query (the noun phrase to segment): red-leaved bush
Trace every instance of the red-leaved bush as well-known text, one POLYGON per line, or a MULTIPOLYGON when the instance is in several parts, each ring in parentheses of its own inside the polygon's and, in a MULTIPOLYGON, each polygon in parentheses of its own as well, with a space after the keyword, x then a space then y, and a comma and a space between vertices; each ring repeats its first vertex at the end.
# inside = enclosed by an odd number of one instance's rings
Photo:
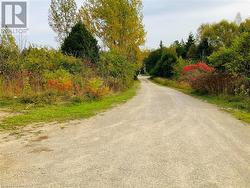
POLYGON ((196 64, 189 65, 183 68, 182 77, 182 81, 186 82, 196 91, 202 93, 213 94, 218 95, 223 94, 232 95, 235 93, 235 89, 241 84, 243 80, 241 76, 236 76, 226 73, 216 71, 213 67, 211 67, 203 62, 200 62, 196 64))
POLYGON ((197 64, 193 64, 185 66, 183 69, 181 77, 183 81, 185 81, 189 83, 196 81, 199 77, 205 74, 214 72, 215 70, 214 68, 207 65, 206 63, 202 62, 198 62, 197 64))
POLYGON ((206 64, 202 62, 199 62, 199 63, 186 66, 185 66, 183 71, 186 72, 194 71, 198 70, 206 72, 210 72, 214 71, 214 68, 209 66, 206 64))

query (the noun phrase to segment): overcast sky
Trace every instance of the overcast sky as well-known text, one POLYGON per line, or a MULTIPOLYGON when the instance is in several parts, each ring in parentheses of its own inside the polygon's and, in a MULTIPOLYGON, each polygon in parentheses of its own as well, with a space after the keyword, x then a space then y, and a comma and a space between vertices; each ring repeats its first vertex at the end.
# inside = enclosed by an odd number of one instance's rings
MULTIPOLYGON (((215 22, 223 19, 234 20, 237 13, 239 11, 244 19, 250 16, 250 0, 143 0, 144 4, 144 22, 147 33, 147 37, 146 48, 157 48, 161 39, 167 45, 176 40, 180 40, 187 37, 190 32, 195 32, 200 24, 215 22)), ((28 42, 36 44, 57 47, 57 44, 55 40, 55 35, 48 25, 48 9, 50 0, 29 0, 29 25, 28 42)), ((84 0, 77 0, 79 7, 84 0)))

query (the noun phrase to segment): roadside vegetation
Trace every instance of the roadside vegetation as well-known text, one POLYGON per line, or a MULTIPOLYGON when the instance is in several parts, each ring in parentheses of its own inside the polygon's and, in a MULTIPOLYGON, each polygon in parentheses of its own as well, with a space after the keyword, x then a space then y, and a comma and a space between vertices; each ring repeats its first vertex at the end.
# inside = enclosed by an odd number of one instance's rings
POLYGON ((230 112, 240 119, 250 123, 250 19, 247 19, 240 23, 231 22, 224 20, 218 23, 208 24, 201 25, 197 31, 196 38, 191 33, 186 41, 176 41, 168 47, 164 47, 161 41, 159 49, 151 51, 148 56, 144 60, 145 70, 151 75, 153 80, 160 84, 177 89, 188 94, 195 96, 217 105, 230 112))
POLYGON ((107 1, 109 6, 100 5, 104 1, 86 1, 82 7, 78 10, 74 0, 51 0, 51 4, 49 8, 49 24, 53 30, 57 33, 57 39, 60 49, 55 49, 33 45, 20 49, 16 43, 15 38, 7 27, 2 32, 0 38, 0 106, 1 109, 19 114, 4 119, 0 121, 0 128, 5 129, 15 128, 33 123, 67 120, 76 119, 87 117, 130 98, 135 94, 137 72, 141 69, 143 56, 140 47, 145 43, 145 32, 142 23, 142 5, 141 1, 132 2, 123 0, 119 3, 113 0, 107 1), (98 22, 105 23, 105 28, 98 27, 98 22), (134 27, 138 27, 137 32, 134 32, 134 27), (102 49, 98 44, 98 40, 102 45, 102 49), (128 14, 126 18, 122 16, 128 14))
POLYGON ((109 108, 114 107, 115 105, 123 103, 135 96, 137 90, 139 86, 139 82, 137 80, 130 88, 125 91, 121 92, 111 95, 105 97, 100 100, 96 100, 84 101, 80 103, 79 101, 65 103, 53 105, 48 105, 40 107, 36 107, 31 109, 26 112, 13 116, 6 118, 1 122, 1 126, 0 130, 9 130, 18 129, 23 126, 30 124, 49 122, 60 122, 70 120, 76 120, 90 117, 106 110, 109 108))

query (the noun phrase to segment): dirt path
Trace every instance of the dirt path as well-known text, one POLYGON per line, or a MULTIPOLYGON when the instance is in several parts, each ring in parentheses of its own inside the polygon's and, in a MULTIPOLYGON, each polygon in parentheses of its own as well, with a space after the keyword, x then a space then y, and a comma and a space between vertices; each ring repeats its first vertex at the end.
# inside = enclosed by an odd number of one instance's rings
POLYGON ((236 187, 245 188, 250 187, 250 127, 233 118, 228 114, 221 111, 215 107, 171 89, 156 85, 142 78, 142 86, 137 96, 126 104, 87 120, 71 122, 69 126, 46 126, 36 130, 35 134, 17 139, 0 136, 0 187, 51 187, 55 188, 66 187, 116 188, 121 187, 151 188, 182 187, 236 187))

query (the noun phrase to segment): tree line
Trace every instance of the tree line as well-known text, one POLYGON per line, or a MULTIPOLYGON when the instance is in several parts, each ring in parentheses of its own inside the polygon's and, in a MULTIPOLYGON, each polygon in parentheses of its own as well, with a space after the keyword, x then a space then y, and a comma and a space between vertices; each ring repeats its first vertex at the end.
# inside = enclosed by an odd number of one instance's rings
POLYGON ((231 95, 243 94, 249 97, 250 81, 249 83, 250 73, 250 19, 247 19, 238 23, 225 20, 216 23, 208 24, 203 24, 197 29, 197 33, 195 35, 191 33, 186 41, 182 40, 173 42, 169 47, 164 47, 162 43, 161 43, 159 48, 150 52, 148 56, 144 60, 145 70, 151 75, 155 77, 163 77, 177 80, 181 82, 185 82, 192 86, 194 90, 205 93, 220 95, 220 94, 231 95))

